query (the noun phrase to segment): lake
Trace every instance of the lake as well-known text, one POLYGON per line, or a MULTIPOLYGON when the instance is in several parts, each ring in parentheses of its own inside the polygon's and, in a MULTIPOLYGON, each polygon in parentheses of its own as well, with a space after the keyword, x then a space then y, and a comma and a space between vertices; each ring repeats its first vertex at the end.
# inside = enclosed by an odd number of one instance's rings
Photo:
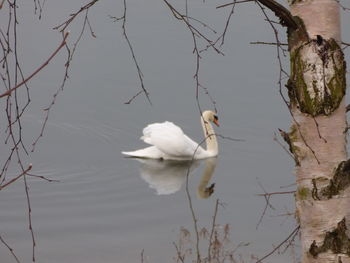
MULTIPOLYGON (((145 144, 139 139, 145 126, 154 122, 171 121, 180 126, 188 136, 198 142, 203 139, 196 97, 196 84, 194 78, 196 67, 192 36, 181 21, 174 18, 164 2, 149 2, 127 1, 127 32, 134 49, 152 105, 147 100, 142 93, 129 104, 124 104, 140 90, 139 78, 127 44, 122 34, 121 22, 114 22, 109 16, 122 16, 123 5, 110 0, 99 2, 89 10, 89 20, 96 39, 86 29, 70 67, 69 78, 63 90, 59 94, 52 109, 42 138, 38 141, 34 152, 23 158, 25 164, 33 163, 32 173, 57 181, 49 182, 33 177, 28 177, 33 229, 36 242, 36 262, 48 263, 71 262, 77 263, 142 262, 176 262, 177 247, 180 237, 192 251, 195 259, 196 240, 193 211, 200 231, 203 227, 210 231, 214 214, 218 231, 225 231, 224 226, 228 224, 227 251, 233 251, 236 262, 254 262, 268 253, 291 233, 297 224, 294 218, 294 198, 292 194, 270 196, 270 205, 264 213, 266 202, 264 197, 257 194, 294 190, 293 160, 274 139, 280 128, 287 131, 292 119, 278 91, 278 65, 275 46, 250 45, 254 41, 274 42, 274 34, 255 4, 237 5, 222 48, 224 56, 211 51, 202 54, 199 73, 200 83, 205 88, 199 90, 199 101, 202 109, 214 109, 213 100, 218 111, 220 127, 215 130, 220 135, 218 159, 198 161, 192 165, 152 161, 148 162, 123 157, 121 151, 143 148, 145 144), (210 186, 214 183, 214 192, 209 196, 210 186), (217 199, 220 204, 215 212, 217 199)), ((60 43, 61 34, 51 29, 63 21, 83 5, 66 1, 46 1, 41 20, 34 15, 33 2, 19 4, 20 53, 24 72, 27 76, 44 61, 60 43)), ((31 262, 32 244, 28 223, 27 202, 22 179, 0 192, 0 234, 13 249, 21 262, 31 262)), ((24 139, 29 149, 39 134, 45 118, 45 109, 50 103, 64 76, 64 65, 67 54, 63 48, 56 58, 30 82, 32 102, 22 119, 24 139)), ((189 4, 189 13, 222 31, 230 9, 215 9, 221 2, 195 1, 189 4)), ((276 253, 265 262, 291 262, 299 248, 297 243, 284 253, 276 253)), ((70 29, 68 41, 71 46, 79 35, 83 20, 82 16, 70 29)), ((0 245, 1 263, 16 262, 6 247, 0 245)), ((1 160, 5 158, 7 149, 0 147, 1 160)), ((201 240, 202 254, 206 254, 205 241, 201 240)), ((16 175, 15 168, 7 174, 8 179, 16 175)), ((285 41, 283 28, 280 40, 285 41)), ((195 24, 206 32, 211 31, 195 24)))

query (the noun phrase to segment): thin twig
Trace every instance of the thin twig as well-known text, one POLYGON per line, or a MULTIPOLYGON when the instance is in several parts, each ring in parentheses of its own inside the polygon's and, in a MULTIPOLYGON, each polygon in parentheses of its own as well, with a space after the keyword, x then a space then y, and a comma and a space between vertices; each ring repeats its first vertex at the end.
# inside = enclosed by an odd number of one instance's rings
POLYGON ((341 8, 345 11, 350 11, 350 8, 345 6, 340 3, 340 0, 333 0, 336 1, 338 3, 341 8))
POLYGON ((299 231, 300 227, 300 225, 296 227, 286 239, 281 242, 270 252, 261 258, 257 261, 256 262, 256 263, 260 263, 267 258, 273 254, 284 244, 290 239, 294 239, 294 238, 299 231))
MULTIPOLYGON (((275 13, 273 14, 275 14, 280 20, 281 25, 288 27, 290 30, 294 30, 298 29, 298 25, 295 21, 293 16, 289 10, 274 0, 256 0, 256 2, 261 8, 261 4, 265 6, 275 13)), ((270 21, 268 17, 266 17, 269 21, 270 21)))
MULTIPOLYGON (((262 221, 267 211, 267 208, 270 207, 271 209, 275 209, 274 208, 270 203, 269 201, 271 197, 271 195, 267 195, 263 195, 265 199, 265 206, 256 226, 256 228, 257 230, 262 221)), ((264 188, 260 181, 258 181, 258 183, 260 187, 265 193, 266 194, 267 194, 267 192, 264 188)))
POLYGON ((178 247, 175 242, 172 242, 176 250, 177 254, 177 258, 183 263, 185 263, 184 258, 181 254, 181 252, 179 248, 178 247))
POLYGON ((129 104, 138 96, 142 93, 145 93, 143 92, 145 91, 141 90, 140 91, 130 98, 128 101, 124 102, 124 104, 129 104))
MULTIPOLYGON (((267 3, 271 3, 275 1, 271 0, 263 0, 265 1, 260 0, 256 0, 257 5, 259 6, 262 12, 266 19, 269 23, 274 33, 276 42, 279 45, 276 45, 277 58, 279 65, 279 81, 278 79, 279 91, 280 95, 287 107, 293 120, 296 125, 299 134, 306 147, 310 150, 318 164, 320 164, 320 162, 315 152, 312 148, 307 142, 302 133, 300 129, 300 125, 295 118, 290 106, 282 91, 282 83, 283 75, 285 75, 289 77, 288 73, 283 69, 281 57, 280 52, 281 47, 279 38, 278 33, 278 31, 273 23, 272 23, 267 14, 264 7, 259 3, 262 2, 267 3)), ((276 3, 271 5, 276 6, 278 6, 275 13, 275 15, 280 5, 276 3)), ((284 10, 283 13, 288 17, 287 12, 289 10, 284 10)), ((290 27, 290 24, 289 26, 287 22, 288 27, 290 27)))
POLYGON ((12 88, 8 90, 4 93, 0 95, 0 98, 11 95, 11 93, 21 86, 26 83, 38 73, 46 66, 47 66, 52 59, 60 50, 64 45, 65 47, 67 36, 68 38, 68 32, 66 32, 61 43, 58 47, 46 61, 38 68, 28 77, 24 80, 16 85, 12 88))
POLYGON ((45 117, 39 134, 32 144, 32 152, 35 151, 36 146, 38 142, 43 136, 49 117, 50 112, 52 108, 56 101, 57 97, 64 87, 68 79, 69 68, 75 54, 78 46, 87 27, 89 29, 91 36, 95 38, 96 36, 93 30, 88 17, 89 12, 90 8, 99 0, 95 0, 80 8, 80 10, 73 14, 70 19, 67 20, 58 26, 57 25, 54 29, 62 31, 63 38, 66 33, 64 32, 68 27, 80 14, 84 12, 84 17, 83 24, 77 39, 74 43, 72 50, 66 42, 64 46, 65 46, 67 53, 67 59, 65 65, 65 69, 63 79, 61 84, 53 95, 53 98, 49 106, 44 109, 45 113, 45 117))
POLYGON ((276 46, 274 45, 284 46, 288 46, 288 45, 287 43, 283 43, 269 42, 260 41, 256 41, 254 42, 250 42, 250 44, 265 45, 271 45, 276 46))
POLYGON ((132 45, 127 33, 126 27, 127 15, 127 9, 126 0, 123 0, 124 7, 123 10, 123 14, 120 18, 112 17, 110 17, 114 19, 114 21, 118 21, 121 20, 122 22, 122 27, 123 35, 127 43, 132 56, 132 58, 136 67, 139 80, 141 87, 141 92, 139 92, 135 95, 128 101, 124 104, 130 104, 139 94, 144 93, 150 105, 152 105, 152 103, 150 99, 149 93, 146 89, 144 84, 143 75, 137 59, 132 45))
POLYGON ((99 1, 100 0, 94 0, 83 6, 76 12, 70 15, 70 18, 65 21, 59 25, 53 28, 55 30, 60 30, 60 32, 65 32, 66 28, 73 22, 78 15, 84 11, 88 10, 91 7, 99 1))
POLYGON ((25 189, 27 203, 28 213, 28 221, 29 225, 28 226, 31 234, 32 242, 32 261, 35 262, 35 252, 36 242, 33 228, 32 221, 32 211, 30 199, 29 194, 29 189, 26 176, 23 176, 24 181, 24 185, 25 189))
MULTIPOLYGON (((199 100, 199 91, 201 87, 200 80, 200 68, 201 52, 208 50, 209 48, 213 50, 218 54, 224 55, 220 49, 216 47, 216 43, 220 40, 213 41, 192 24, 190 23, 190 19, 188 19, 188 13, 184 15, 180 12, 172 5, 166 0, 162 0, 170 10, 175 18, 183 22, 191 34, 192 39, 193 43, 193 53, 195 56, 195 72, 193 77, 195 80, 195 96, 197 104, 198 110, 201 115, 202 111, 199 100), (206 48, 202 50, 199 49, 199 39, 206 43, 206 48)), ((223 35, 227 32, 225 29, 223 35)), ((201 23, 202 25, 205 23, 201 23)))
POLYGON ((61 182, 58 180, 54 179, 50 179, 44 176, 38 175, 27 173, 27 175, 33 177, 37 178, 50 182, 61 182))
POLYGON ((215 8, 217 9, 225 7, 236 4, 250 2, 255 2, 255 0, 243 0, 239 1, 239 0, 238 1, 225 4, 220 5, 215 8))
POLYGON ((65 64, 65 70, 63 80, 60 86, 57 90, 53 95, 53 98, 49 106, 44 109, 45 113, 45 118, 41 127, 40 133, 37 137, 32 144, 32 147, 31 152, 34 152, 37 144, 41 137, 42 138, 44 134, 44 133, 49 117, 50 112, 52 108, 56 101, 56 99, 61 90, 63 90, 63 88, 68 78, 68 71, 71 59, 72 59, 73 54, 71 54, 70 50, 67 45, 66 43, 65 45, 68 55, 67 57, 67 61, 65 64))
POLYGON ((288 191, 276 192, 267 193, 259 194, 255 194, 258 196, 265 196, 280 195, 289 194, 293 194, 297 191, 293 190, 292 191, 288 191))
POLYGON ((20 262, 18 258, 14 252, 13 248, 9 246, 7 242, 3 239, 1 235, 0 234, 0 239, 1 243, 3 243, 8 249, 16 261, 17 263, 21 263, 20 262))
POLYGON ((274 131, 274 136, 273 140, 277 142, 288 155, 294 160, 295 160, 295 158, 291 152, 284 146, 286 145, 284 145, 279 141, 275 132, 274 131))
POLYGON ((0 185, 0 190, 4 189, 4 188, 13 183, 23 176, 27 174, 32 168, 32 164, 29 164, 28 168, 25 170, 20 174, 14 178, 4 184, 0 185))
POLYGON ((231 18, 232 17, 234 13, 235 7, 238 1, 237 0, 233 0, 232 6, 229 14, 227 19, 226 20, 225 26, 223 31, 221 35, 219 36, 215 42, 216 44, 221 38, 221 42, 220 46, 223 46, 224 44, 225 38, 228 28, 231 18))

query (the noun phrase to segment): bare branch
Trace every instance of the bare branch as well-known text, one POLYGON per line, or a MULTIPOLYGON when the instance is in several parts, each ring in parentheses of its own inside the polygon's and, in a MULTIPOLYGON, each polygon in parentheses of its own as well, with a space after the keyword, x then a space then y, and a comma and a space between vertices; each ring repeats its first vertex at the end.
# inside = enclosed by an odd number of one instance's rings
POLYGON ((286 239, 281 242, 270 252, 261 258, 257 261, 256 262, 256 263, 260 263, 267 258, 273 254, 285 244, 289 240, 293 240, 298 233, 300 228, 300 225, 294 229, 286 239))
POLYGON ((0 190, 4 189, 4 188, 13 183, 23 176, 27 174, 32 168, 32 164, 30 164, 26 170, 25 170, 20 174, 14 178, 4 184, 0 185, 0 190))
POLYGON ((38 175, 27 173, 27 175, 33 177, 37 178, 50 182, 60 182, 59 180, 51 179, 48 178, 44 176, 40 175, 38 175))
POLYGON ((297 157, 293 155, 292 149, 290 143, 291 143, 288 134, 286 138, 284 135, 285 132, 279 129, 280 134, 282 137, 286 142, 289 146, 289 149, 286 148, 278 139, 276 133, 274 133, 274 137, 273 140, 277 142, 282 148, 295 162, 295 163, 297 166, 301 164, 300 163, 297 157))
POLYGON ((350 47, 350 43, 342 42, 342 45, 346 46, 341 49, 344 50, 350 47))
POLYGON ((36 244, 34 232, 32 225, 32 211, 30 199, 29 194, 29 189, 26 176, 24 176, 23 179, 24 179, 24 183, 27 203, 28 213, 28 221, 29 225, 28 225, 30 233, 31 233, 32 243, 32 261, 35 262, 35 250, 36 244))
POLYGON ((100 0, 94 0, 83 6, 76 12, 70 15, 70 18, 65 21, 59 25, 53 28, 53 29, 58 30, 62 31, 60 32, 65 32, 66 28, 71 24, 78 15, 84 11, 88 10, 91 7, 99 1, 100 0))
POLYGON ((255 0, 237 0, 237 1, 225 4, 220 5, 215 8, 217 9, 225 7, 236 4, 250 2, 255 2, 255 0))
MULTIPOLYGON (((32 152, 36 150, 35 149, 36 145, 41 137, 43 137, 43 134, 47 124, 50 112, 52 108, 56 101, 56 99, 59 94, 63 89, 69 77, 68 74, 71 61, 72 61, 78 46, 81 40, 87 26, 88 26, 90 33, 92 37, 96 37, 93 31, 90 23, 88 18, 89 8, 93 5, 91 4, 87 8, 83 8, 83 9, 80 13, 83 11, 85 12, 83 24, 77 39, 74 43, 72 49, 69 47, 67 43, 64 45, 66 49, 67 53, 67 58, 65 64, 65 69, 63 79, 61 83, 61 84, 53 95, 53 98, 51 102, 48 107, 47 106, 44 110, 46 114, 45 115, 44 121, 42 125, 40 133, 33 143, 32 144, 32 152)), ((67 33, 63 32, 62 32, 63 37, 67 33)), ((71 23, 73 20, 69 22, 71 23)))
MULTIPOLYGON (((194 76, 195 82, 195 96, 197 104, 198 110, 201 115, 202 111, 199 100, 199 91, 202 86, 200 83, 200 76, 199 78, 200 68, 201 52, 206 51, 210 48, 214 50, 218 54, 224 55, 220 49, 216 47, 216 43, 219 41, 220 37, 215 41, 213 41, 210 39, 196 27, 190 23, 190 20, 187 13, 184 15, 180 12, 172 5, 166 0, 162 0, 167 6, 170 10, 175 18, 183 22, 191 34, 193 43, 193 53, 195 56, 195 65, 196 63, 194 76), (203 40, 206 44, 206 48, 202 50, 199 49, 199 40, 203 40)), ((226 31, 224 30, 223 37, 226 31)), ((213 103, 213 104, 215 108, 215 103, 213 103)))
POLYGON ((336 1, 338 3, 341 8, 345 11, 349 11, 350 9, 349 7, 345 7, 347 6, 341 4, 340 1, 341 0, 333 0, 336 1))
POLYGON ((68 51, 67 61, 65 64, 65 70, 63 80, 60 86, 53 95, 53 98, 49 106, 44 109, 45 113, 45 117, 39 134, 32 144, 32 147, 31 152, 34 152, 37 144, 41 137, 42 138, 44 134, 44 133, 49 117, 50 112, 52 108, 56 101, 56 99, 58 95, 63 89, 68 78, 68 73, 70 62, 73 56, 74 51, 72 53, 66 44, 67 53, 68 51))
MULTIPOLYGON (((265 206, 256 226, 256 228, 257 230, 262 221, 267 211, 268 207, 271 207, 269 208, 274 209, 274 207, 270 204, 270 200, 269 202, 271 196, 270 195, 263 195, 265 199, 265 206)), ((265 193, 266 194, 267 194, 267 193, 262 184, 259 180, 258 183, 260 187, 265 193)))
POLYGON ((5 240, 3 239, 1 235, 0 236, 0 242, 4 244, 10 252, 16 261, 17 263, 21 263, 20 262, 18 258, 14 252, 13 248, 9 246, 5 240))
POLYGON ((277 17, 279 18, 282 25, 294 30, 298 29, 298 25, 295 21, 290 11, 280 4, 273 0, 257 0, 255 1, 259 2, 270 9, 270 10, 274 12, 277 17))
POLYGON ((185 263, 184 258, 185 257, 181 255, 181 252, 179 248, 175 242, 173 242, 173 244, 176 250, 177 256, 177 258, 181 261, 179 262, 185 263))
POLYGON ((279 65, 279 81, 278 79, 279 91, 280 95, 286 105, 291 116, 296 125, 298 131, 302 140, 306 146, 312 153, 316 160, 319 165, 321 163, 320 162, 315 152, 307 142, 301 132, 299 123, 298 123, 293 114, 291 110, 289 102, 287 100, 284 95, 282 91, 282 81, 283 75, 289 77, 288 73, 283 69, 283 66, 280 53, 281 48, 283 52, 284 51, 281 47, 279 38, 278 33, 278 31, 275 26, 269 18, 264 8, 261 6, 260 1, 256 0, 258 1, 257 3, 260 8, 266 19, 269 23, 275 35, 276 42, 277 44, 276 46, 277 58, 279 65))
POLYGON ((274 192, 261 194, 257 194, 257 196, 265 196, 280 195, 289 194, 293 194, 297 191, 294 190, 292 191, 288 191, 278 192, 274 192))
POLYGON ((64 45, 65 47, 67 36, 68 38, 68 32, 65 34, 61 43, 58 47, 48 59, 37 69, 28 77, 24 80, 12 88, 8 90, 4 93, 0 95, 0 98, 11 95, 11 93, 21 86, 25 84, 31 79, 38 73, 46 66, 47 66, 52 59, 60 50, 64 45))
POLYGON ((257 41, 253 42, 250 42, 250 44, 254 44, 267 45, 273 45, 284 46, 288 46, 288 44, 286 43, 282 43, 270 42, 257 41))
POLYGON ((234 0, 233 3, 233 4, 228 17, 226 21, 225 26, 223 32, 220 37, 216 40, 219 41, 219 39, 221 39, 221 43, 220 45, 222 46, 224 44, 226 33, 228 29, 229 24, 232 16, 233 16, 235 8, 237 1, 238 0, 234 0))
POLYGON ((42 0, 44 1, 42 3, 41 0, 34 0, 34 12, 36 15, 39 9, 39 21, 41 18, 43 10, 46 0, 42 0))
POLYGON ((110 17, 113 18, 115 22, 116 21, 122 21, 122 27, 123 35, 127 43, 132 56, 132 58, 136 67, 138 76, 140 83, 142 91, 133 96, 129 101, 125 102, 125 104, 130 104, 139 94, 144 93, 151 106, 153 104, 152 103, 150 99, 149 94, 145 87, 143 79, 143 75, 142 73, 139 65, 132 45, 127 33, 126 26, 127 13, 127 9, 126 0, 123 0, 124 7, 123 14, 122 16, 118 18, 114 17, 110 17))
POLYGON ((127 101, 123 103, 125 104, 129 104, 138 96, 143 93, 145 92, 142 90, 137 93, 127 101))

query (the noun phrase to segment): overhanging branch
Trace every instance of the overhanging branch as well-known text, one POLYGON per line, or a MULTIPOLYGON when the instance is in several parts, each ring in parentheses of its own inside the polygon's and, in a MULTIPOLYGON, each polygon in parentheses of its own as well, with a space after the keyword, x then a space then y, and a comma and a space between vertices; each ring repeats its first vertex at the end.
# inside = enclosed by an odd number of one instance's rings
POLYGON ((273 11, 275 15, 279 18, 282 25, 288 27, 286 28, 294 30, 298 29, 298 25, 292 15, 289 10, 282 5, 273 0, 255 0, 257 1, 268 8, 272 11, 273 11))

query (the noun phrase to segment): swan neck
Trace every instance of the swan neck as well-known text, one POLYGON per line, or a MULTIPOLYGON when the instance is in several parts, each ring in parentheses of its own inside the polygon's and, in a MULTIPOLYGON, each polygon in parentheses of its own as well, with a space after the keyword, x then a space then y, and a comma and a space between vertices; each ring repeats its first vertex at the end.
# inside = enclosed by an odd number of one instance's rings
POLYGON ((216 156, 218 153, 218 145, 217 140, 214 129, 213 128, 209 121, 202 117, 201 120, 201 122, 205 138, 206 144, 207 149, 205 150, 212 156, 216 156))

